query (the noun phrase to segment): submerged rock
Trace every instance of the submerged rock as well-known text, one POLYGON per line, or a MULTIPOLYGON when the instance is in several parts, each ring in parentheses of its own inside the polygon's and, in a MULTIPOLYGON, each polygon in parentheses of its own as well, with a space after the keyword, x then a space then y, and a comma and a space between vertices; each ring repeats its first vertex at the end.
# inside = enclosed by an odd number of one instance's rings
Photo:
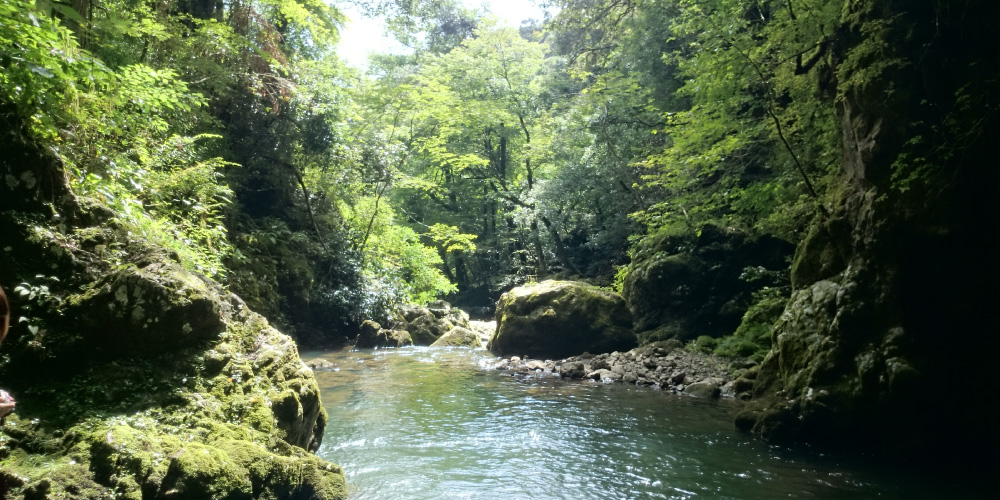
POLYGON ((637 345, 631 329, 631 315, 622 298, 618 295, 581 282, 559 281, 549 280, 536 285, 517 287, 502 296, 497 306, 497 329, 488 344, 488 348, 497 355, 504 356, 515 354, 541 358, 561 358, 586 352, 599 353, 629 349, 637 345))

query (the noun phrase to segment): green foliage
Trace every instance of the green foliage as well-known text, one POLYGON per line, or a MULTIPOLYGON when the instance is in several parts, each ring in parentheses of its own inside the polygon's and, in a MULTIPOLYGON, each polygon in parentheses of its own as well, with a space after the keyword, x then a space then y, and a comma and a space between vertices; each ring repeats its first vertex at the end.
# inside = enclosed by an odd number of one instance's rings
POLYGON ((695 352, 710 353, 718 346, 719 340, 706 335, 702 335, 689 343, 686 347, 690 350, 695 352))
POLYGON ((771 348, 771 329, 783 312, 788 301, 788 290, 784 288, 765 288, 755 294, 753 303, 746 312, 740 325, 732 335, 717 340, 717 344, 713 349, 714 354, 725 357, 748 357, 758 362, 762 361, 771 348))
POLYGON ((476 251, 476 246, 473 242, 478 235, 461 233, 457 227, 436 223, 428 228, 427 236, 438 245, 445 249, 446 252, 466 252, 470 253, 476 251))
POLYGON ((420 243, 420 236, 408 227, 395 223, 395 212, 387 206, 379 208, 374 198, 362 197, 355 200, 353 206, 342 204, 341 211, 349 231, 355 235, 354 241, 360 248, 365 234, 369 237, 361 250, 362 274, 366 292, 371 298, 367 300, 371 317, 383 317, 392 305, 404 302, 423 304, 435 299, 439 296, 454 292, 457 288, 441 272, 442 259, 435 250, 420 243))
POLYGON ((0 64, 4 69, 0 74, 0 97, 14 104, 22 115, 29 118, 31 130, 37 139, 49 142, 55 141, 60 126, 72 119, 73 100, 80 92, 105 79, 107 68, 99 61, 79 49, 70 31, 48 15, 35 9, 34 2, 27 0, 0 0, 0 64))
MULTIPOLYGON (((51 293, 49 283, 59 282, 58 277, 38 274, 33 282, 23 282, 16 286, 13 291, 18 295, 19 309, 23 315, 17 318, 16 323, 25 323, 28 330, 32 337, 37 337, 45 323, 44 317, 51 315, 62 302, 62 298, 51 293)), ((37 348, 41 345, 35 340, 31 340, 28 347, 37 348)))

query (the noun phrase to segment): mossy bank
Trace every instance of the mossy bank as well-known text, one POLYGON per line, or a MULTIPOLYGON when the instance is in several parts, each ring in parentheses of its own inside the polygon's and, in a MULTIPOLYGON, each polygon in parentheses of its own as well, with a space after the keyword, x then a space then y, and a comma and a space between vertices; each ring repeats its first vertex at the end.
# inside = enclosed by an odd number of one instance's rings
POLYGON ((0 352, 0 385, 17 397, 17 411, 0 430, 0 498, 139 499, 346 499, 346 484, 341 469, 314 456, 327 421, 313 374, 299 359, 296 344, 215 282, 185 267, 178 257, 116 223, 101 204, 70 196, 58 161, 12 132, 0 140, 0 273, 0 280, 10 293, 16 322, 0 352))

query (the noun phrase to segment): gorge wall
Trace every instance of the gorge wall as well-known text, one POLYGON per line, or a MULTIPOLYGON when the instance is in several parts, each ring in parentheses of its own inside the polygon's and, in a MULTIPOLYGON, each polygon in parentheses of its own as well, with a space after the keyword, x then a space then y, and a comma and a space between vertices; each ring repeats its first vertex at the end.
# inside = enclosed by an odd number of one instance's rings
POLYGON ((848 2, 828 55, 828 73, 836 82, 836 105, 842 128, 844 151, 840 183, 797 251, 792 269, 793 295, 772 333, 773 347, 760 370, 753 403, 738 418, 737 425, 776 440, 799 440, 907 452, 947 451, 972 445, 987 446, 1000 442, 987 386, 998 348, 997 286, 999 248, 992 233, 998 217, 995 138, 1000 136, 1000 93, 996 89, 1000 69, 994 28, 989 26, 1000 12, 996 2, 912 2, 881 0, 872 2, 848 2))
POLYGON ((185 268, 177 255, 152 243, 116 221, 101 202, 74 198, 58 158, 28 139, 24 121, 0 99, 0 280, 9 292, 14 324, 0 351, 0 385, 17 398, 17 409, 0 428, 0 498, 147 499, 347 498, 343 470, 311 454, 319 445, 327 418, 312 371, 300 361, 296 344, 213 280, 185 268))

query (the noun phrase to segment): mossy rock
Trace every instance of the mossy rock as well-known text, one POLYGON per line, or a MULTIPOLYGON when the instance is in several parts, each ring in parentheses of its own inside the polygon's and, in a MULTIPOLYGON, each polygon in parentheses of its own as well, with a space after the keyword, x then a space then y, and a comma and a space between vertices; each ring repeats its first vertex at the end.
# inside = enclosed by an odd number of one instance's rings
POLYGON ((77 330, 88 334, 80 340, 81 345, 105 351, 104 355, 112 357, 135 352, 155 352, 191 347, 216 338, 226 329, 225 320, 243 305, 241 300, 225 292, 222 287, 208 279, 184 269, 176 262, 165 260, 140 268, 126 268, 103 278, 83 293, 68 297, 63 313, 67 323, 77 330))
POLYGON ((443 346, 466 347, 478 348, 482 347, 479 335, 475 332, 467 328, 456 326, 435 341, 431 346, 443 346))
POLYGON ((10 452, 0 455, 0 492, 4 498, 112 498, 249 499, 253 498, 308 499, 346 498, 345 478, 340 468, 307 453, 317 448, 327 421, 312 371, 299 360, 297 348, 290 338, 276 331, 260 316, 246 311, 235 316, 221 339, 208 350, 169 354, 147 361, 137 358, 112 363, 133 363, 143 369, 132 370, 94 365, 72 379, 45 381, 20 390, 18 414, 0 432, 0 440, 10 452), (130 388, 108 403, 94 405, 95 398, 118 386, 130 388))
POLYGON ((676 338, 683 341, 693 340, 701 336, 718 337, 731 334, 739 325, 742 317, 753 301, 753 293, 765 287, 785 285, 786 260, 794 250, 790 243, 768 236, 752 237, 740 231, 707 224, 699 228, 698 235, 663 234, 651 236, 636 248, 623 283, 622 294, 633 313, 636 331, 643 342, 676 338))
POLYGON ((430 313, 415 318, 407 327, 414 345, 430 345, 454 327, 452 323, 446 319, 440 319, 430 313))
POLYGON ((498 327, 488 344, 490 351, 500 356, 523 355, 538 358, 563 358, 588 352, 596 354, 614 351, 626 351, 636 346, 636 338, 632 331, 632 317, 623 299, 617 294, 580 282, 548 280, 538 284, 515 288, 501 297, 497 307, 498 327))

